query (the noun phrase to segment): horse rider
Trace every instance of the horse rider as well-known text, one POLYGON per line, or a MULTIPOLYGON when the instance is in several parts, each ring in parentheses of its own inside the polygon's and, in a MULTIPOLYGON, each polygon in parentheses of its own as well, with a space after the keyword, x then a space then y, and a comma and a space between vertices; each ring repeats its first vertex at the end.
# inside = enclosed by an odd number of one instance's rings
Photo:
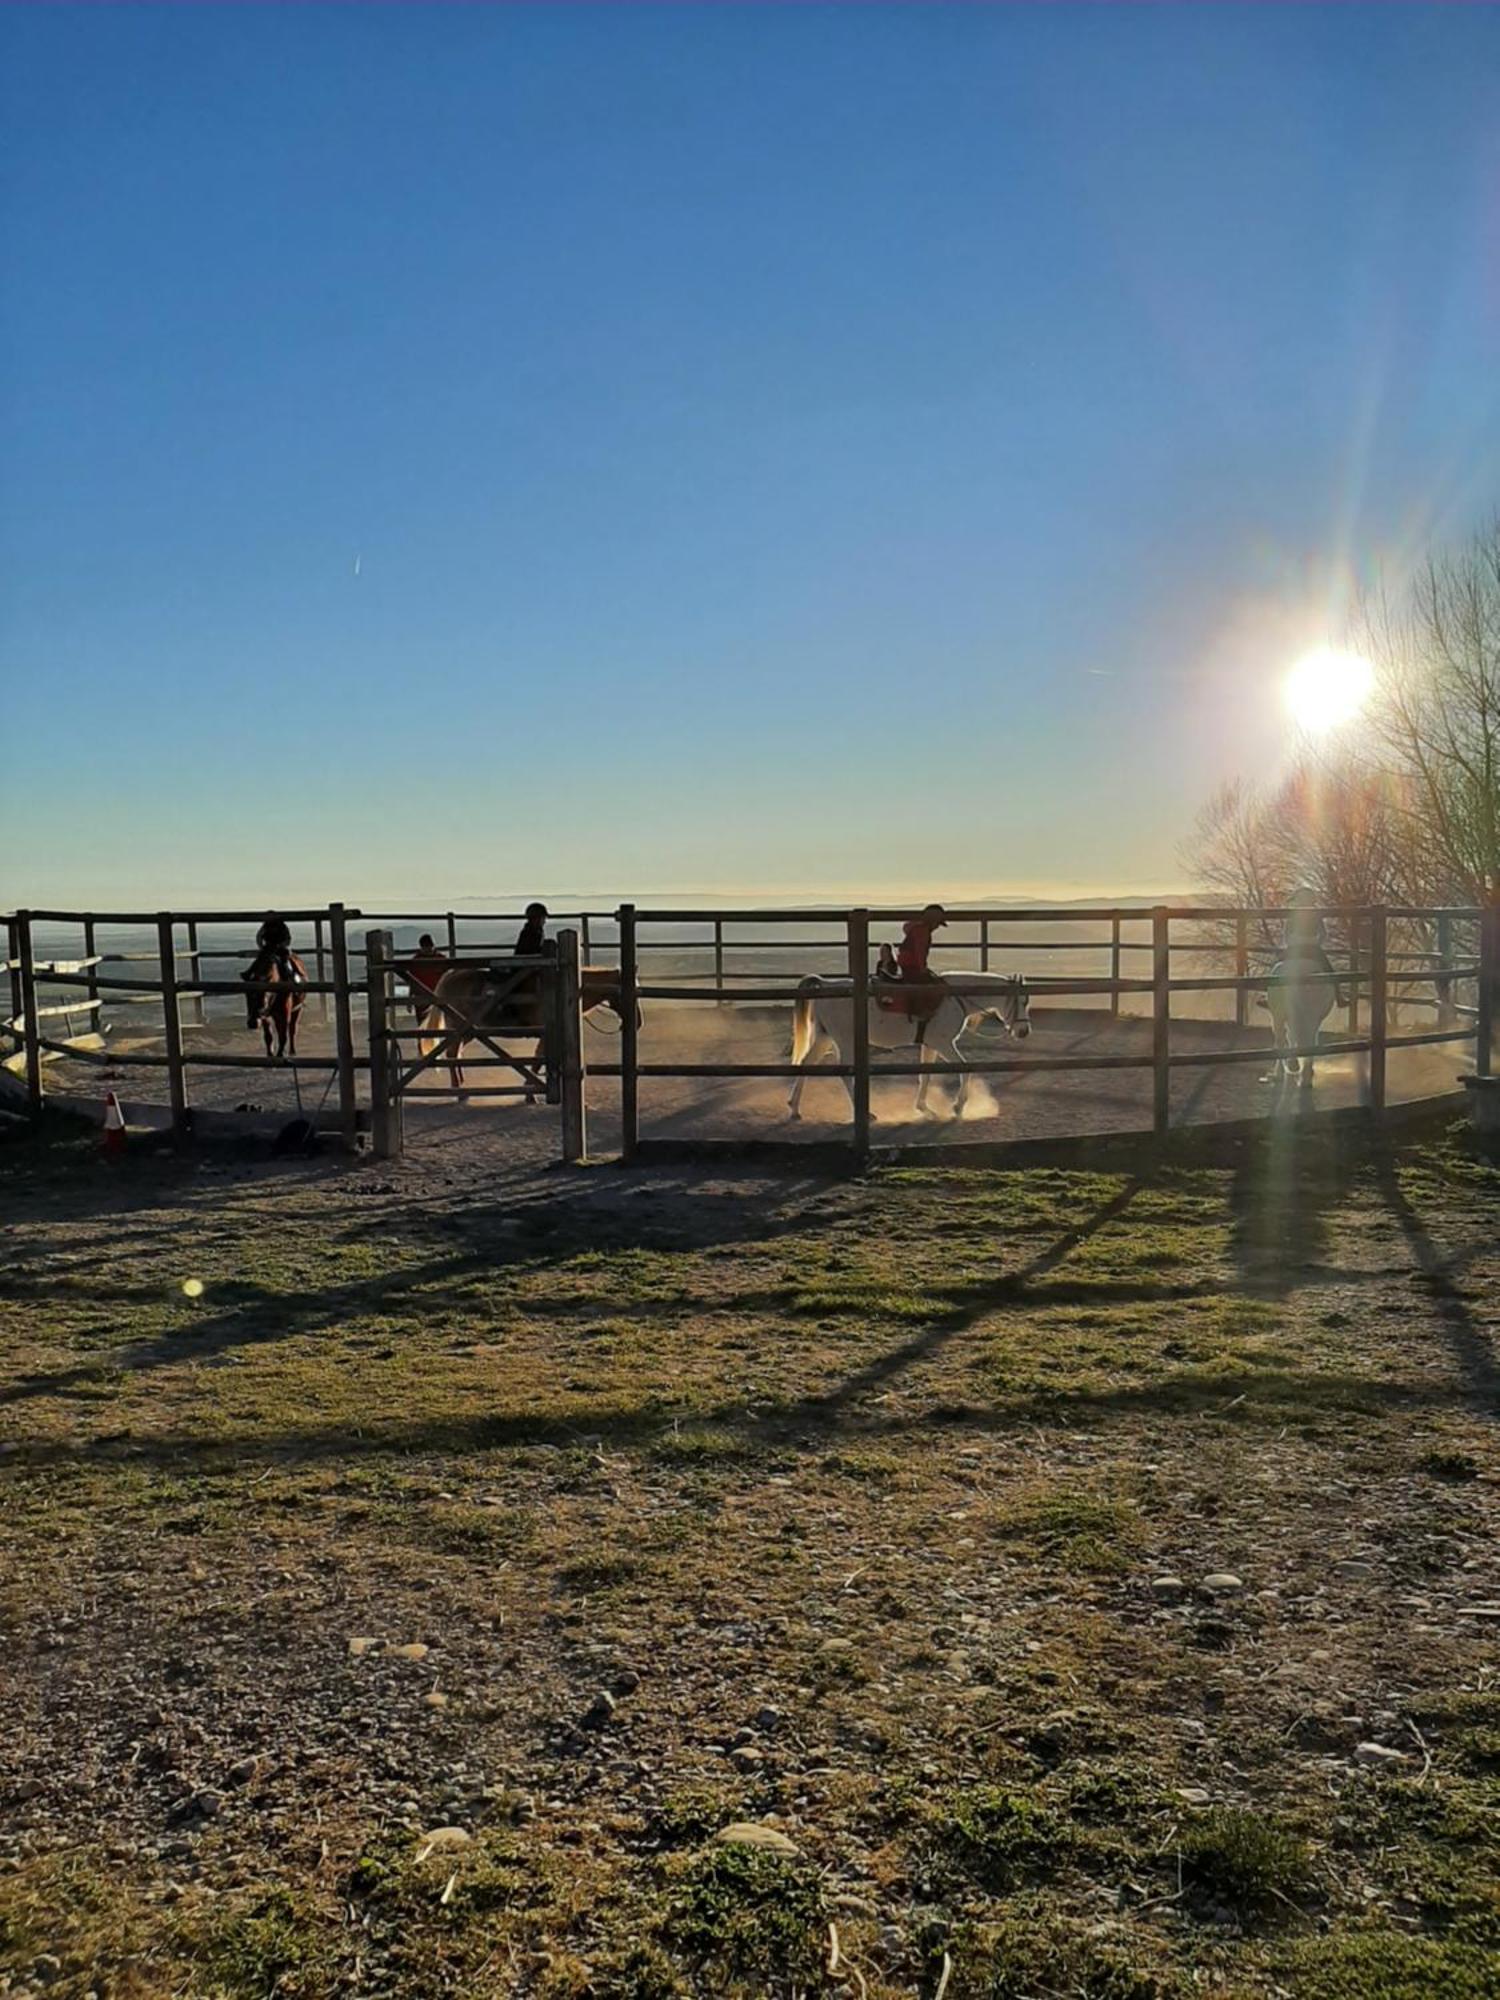
POLYGON ((447 955, 438 948, 432 935, 424 933, 418 939, 417 955, 404 967, 412 1008, 420 1019, 436 1002, 436 986, 450 964, 447 955))
POLYGON ((516 939, 512 954, 517 957, 534 957, 543 955, 547 942, 545 930, 549 914, 545 904, 534 901, 526 906, 523 926, 516 939))
POLYGON ((949 922, 942 905, 930 902, 922 912, 905 923, 901 942, 892 956, 889 946, 882 946, 876 981, 909 989, 905 995, 892 993, 882 998, 881 1005, 925 1018, 925 1004, 943 983, 931 970, 929 961, 937 930, 949 922), (927 988, 927 993, 912 990, 927 988))
MULTIPOLYGON (((1299 965, 1326 975, 1333 975, 1335 970, 1326 948, 1326 932, 1324 919, 1318 908, 1319 898, 1313 887, 1303 884, 1294 889, 1289 896, 1283 935, 1282 960, 1285 965, 1299 965)), ((1346 1004, 1346 988, 1340 983, 1333 988, 1335 1002, 1346 1004)))
POLYGON ((931 982, 935 977, 929 969, 929 957, 934 944, 936 931, 949 923, 942 905, 930 903, 920 915, 907 921, 903 927, 903 939, 896 952, 896 962, 901 980, 909 984, 931 982))
MULTIPOLYGON (((294 984, 300 976, 293 957, 291 931, 286 921, 274 912, 269 912, 255 933, 256 958, 241 976, 246 982, 259 982, 268 978, 273 966, 279 980, 294 984)), ((258 997, 258 1013, 263 1016, 270 1012, 270 993, 262 992, 258 996, 250 995, 253 1005, 258 997)))
POLYGON ((1335 970, 1327 953, 1324 920, 1318 909, 1318 894, 1308 885, 1300 885, 1289 895, 1282 950, 1284 962, 1308 964, 1327 975, 1335 970))

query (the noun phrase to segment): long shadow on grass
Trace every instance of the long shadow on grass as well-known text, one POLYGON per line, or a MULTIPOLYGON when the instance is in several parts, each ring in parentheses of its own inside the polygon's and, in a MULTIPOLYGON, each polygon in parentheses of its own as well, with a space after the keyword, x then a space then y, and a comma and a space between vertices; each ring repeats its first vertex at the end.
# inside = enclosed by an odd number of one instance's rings
MULTIPOLYGON (((818 1223, 817 1206, 842 1199, 824 1183, 780 1183, 758 1192, 694 1190, 690 1216, 590 1212, 566 1188, 533 1202, 520 1219, 518 1233, 499 1234, 494 1216, 437 1219, 469 1238, 424 1259, 303 1292, 250 1279, 216 1281, 211 1295, 226 1302, 219 1311, 193 1310, 178 1300, 182 1323, 161 1337, 93 1350, 75 1366, 24 1376, 0 1391, 0 1408, 46 1396, 96 1392, 102 1376, 198 1363, 233 1349, 284 1341, 373 1316, 495 1315, 513 1306, 527 1315, 596 1316, 621 1308, 641 1318, 691 1310, 700 1302, 688 1292, 610 1302, 560 1293, 555 1299, 524 1297, 494 1287, 558 1268, 560 1259, 601 1250, 691 1251, 740 1242, 762 1243, 818 1223), (483 1280, 487 1288, 477 1296, 472 1287, 483 1280)), ((74 1280, 66 1258, 40 1258, 34 1268, 9 1275, 4 1293, 45 1303, 62 1295, 71 1304, 163 1305, 173 1299, 173 1284, 74 1280)), ((370 1237, 388 1242, 398 1229, 408 1239, 423 1219, 385 1213, 350 1229, 349 1241, 370 1237)))
MULTIPOLYGON (((997 1435, 1055 1425, 1070 1431, 1148 1415, 1218 1417, 1239 1431, 1255 1426, 1280 1432, 1289 1424, 1473 1405, 1473 1392, 1456 1384, 1374 1382, 1354 1375, 1286 1369, 1201 1373, 1185 1370, 1149 1384, 1016 1397, 998 1404, 937 1406, 918 1413, 860 1416, 825 1398, 770 1407, 733 1402, 693 1414, 692 1429, 719 1438, 725 1463, 763 1453, 825 1449, 830 1438, 850 1434, 866 1440, 931 1438, 956 1430, 997 1435)), ((594 1446, 675 1454, 681 1412, 605 1407, 562 1418, 536 1413, 347 1427, 332 1425, 261 1435, 183 1435, 24 1445, 11 1462, 22 1475, 49 1466, 114 1463, 240 1473, 248 1463, 439 1457, 550 1446, 594 1446)))
POLYGON ((1458 1368, 1472 1395, 1486 1404, 1489 1416, 1500 1414, 1495 1401, 1500 1392, 1500 1373, 1492 1341, 1476 1320, 1453 1276, 1469 1258, 1451 1257, 1440 1249, 1400 1183, 1395 1158, 1383 1152, 1376 1163, 1376 1180, 1385 1203, 1398 1224, 1424 1282, 1424 1290, 1445 1333, 1458 1368))

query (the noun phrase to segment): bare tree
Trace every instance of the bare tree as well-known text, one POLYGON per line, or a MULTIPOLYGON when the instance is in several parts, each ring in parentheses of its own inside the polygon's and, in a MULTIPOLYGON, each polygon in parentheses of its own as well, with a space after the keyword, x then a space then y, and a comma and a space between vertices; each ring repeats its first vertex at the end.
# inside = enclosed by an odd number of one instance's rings
POLYGON ((1376 666, 1380 691, 1372 719, 1377 740, 1403 784, 1410 845, 1433 900, 1500 901, 1500 527, 1499 523, 1455 554, 1431 558, 1399 598, 1382 591, 1363 608, 1358 641, 1376 666))

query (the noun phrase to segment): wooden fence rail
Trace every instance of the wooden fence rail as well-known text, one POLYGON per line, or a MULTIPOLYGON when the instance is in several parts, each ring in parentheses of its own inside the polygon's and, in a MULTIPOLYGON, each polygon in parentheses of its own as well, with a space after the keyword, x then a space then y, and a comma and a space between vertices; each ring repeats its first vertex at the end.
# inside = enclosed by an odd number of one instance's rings
MULTIPOLYGON (((840 952, 844 969, 826 985, 854 999, 854 1039, 847 1063, 818 1065, 816 1075, 848 1080, 854 1105, 849 1149, 857 1165, 871 1158, 870 1081, 954 1072, 939 1061, 873 1061, 869 1035, 872 931, 903 918, 903 910, 642 908, 627 904, 614 911, 581 912, 559 937, 560 957, 548 991, 546 1093, 561 1109, 563 1158, 581 1160, 586 1149, 585 1074, 619 1082, 622 1157, 634 1160, 642 1147, 640 1079, 795 1078, 792 1064, 643 1061, 636 1013, 640 1002, 789 1004, 796 993, 776 975, 732 965, 738 954, 840 952), (577 1030, 580 974, 592 943, 618 956, 622 1023, 618 1062, 587 1063, 577 1030), (697 953, 712 973, 642 978, 643 957, 697 953), (664 926, 702 929, 698 938, 650 936, 664 926), (760 936, 770 926, 795 935, 760 936)), ((184 1138, 192 1127, 191 1071, 265 1068, 265 1058, 196 1048, 186 1031, 206 1024, 206 1002, 272 984, 204 975, 205 968, 246 954, 207 935, 215 925, 258 925, 260 911, 86 912, 20 910, 6 918, 9 1027, 33 1113, 45 1103, 44 1058, 165 1073, 172 1133, 184 1138), (158 1000, 162 1015, 161 1051, 111 1051, 47 1033, 45 1024, 75 1011, 96 1017, 114 995, 127 1007, 158 1000), (79 926, 84 948, 77 958, 49 960, 37 952, 38 924, 79 926), (116 925, 154 933, 154 950, 101 951, 99 934, 116 925), (51 988, 82 995, 76 1004, 48 999, 51 988), (139 964, 151 973, 133 977, 114 968, 139 964)), ((1186 906, 952 910, 951 921, 972 934, 945 947, 946 960, 967 953, 980 971, 1024 951, 1095 953, 1109 971, 1029 977, 1032 992, 1053 1000, 1074 996, 1101 999, 1115 1018, 1125 997, 1149 998, 1149 1048, 1140 1054, 996 1055, 964 1065, 977 1076, 1140 1069, 1151 1073, 1151 1130, 1160 1137, 1170 1129, 1172 1071, 1267 1060, 1266 1048, 1174 1049, 1173 1006, 1176 995, 1232 994, 1234 1021, 1246 1027, 1254 997, 1276 983, 1265 962, 1281 950, 1273 931, 1289 912, 1186 906), (1098 938, 1043 938, 1043 926, 1099 927, 1098 938), (1174 963, 1212 961, 1230 956, 1233 972, 1173 971, 1174 963), (1149 954, 1149 969, 1123 970, 1138 954, 1149 954)), ((1344 990, 1349 1032, 1320 1042, 1316 1054, 1363 1054, 1371 1112, 1384 1110, 1390 1050, 1472 1043, 1477 1073, 1490 1074, 1500 947, 1500 915, 1490 909, 1404 907, 1321 911, 1342 940, 1340 969, 1298 980, 1344 990), (1393 1033, 1391 1008, 1396 1001, 1436 1015, 1431 1032, 1393 1033)), ((350 935, 352 911, 335 903, 282 914, 312 931, 315 976, 303 989, 333 1023, 333 1053, 288 1059, 278 1067, 327 1075, 337 1090, 337 1132, 348 1147, 359 1143, 359 1077, 369 1078, 371 1136, 382 1154, 401 1149, 400 1050, 417 1032, 392 1025, 403 961, 389 926, 400 921, 440 927, 459 962, 490 952, 508 954, 510 942, 464 939, 461 929, 499 930, 512 920, 494 913, 382 919, 360 939, 350 935), (356 990, 368 1025, 360 1045, 354 1010, 356 990)), ((954 969, 947 982, 957 993, 994 991, 954 969)), ((474 1059, 476 1069, 516 1067, 510 1056, 474 1059)), ((526 1093, 518 1084, 469 1093, 494 1096, 526 1093)), ((422 1068, 451 1069, 451 1060, 436 1054, 422 1068)))

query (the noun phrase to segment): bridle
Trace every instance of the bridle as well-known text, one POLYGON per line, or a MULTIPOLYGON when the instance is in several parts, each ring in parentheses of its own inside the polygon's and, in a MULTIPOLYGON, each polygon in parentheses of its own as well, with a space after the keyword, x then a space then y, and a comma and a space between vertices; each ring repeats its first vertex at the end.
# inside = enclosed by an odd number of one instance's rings
POLYGON ((1024 975, 1017 974, 1005 977, 1002 1005, 991 1009, 976 1009, 974 1019, 998 1018, 1007 1035, 1014 1037, 1022 1015, 1022 1002, 1030 999, 1024 975))

